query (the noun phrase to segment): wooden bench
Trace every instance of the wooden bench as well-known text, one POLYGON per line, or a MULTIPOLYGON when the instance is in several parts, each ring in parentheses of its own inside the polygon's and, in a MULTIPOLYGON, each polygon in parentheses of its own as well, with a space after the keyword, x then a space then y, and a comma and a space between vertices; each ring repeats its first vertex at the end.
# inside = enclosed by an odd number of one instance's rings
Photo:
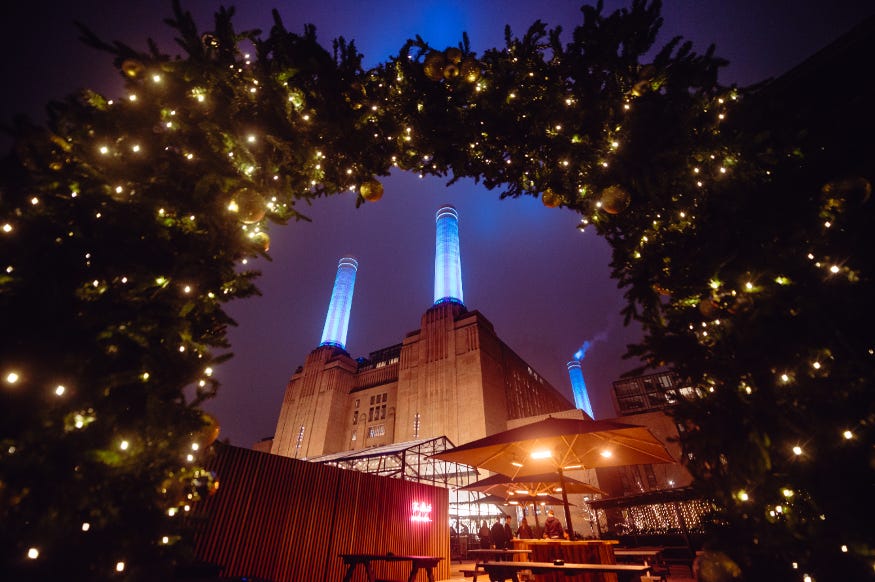
POLYGON ((491 582, 504 582, 508 580, 519 582, 518 573, 523 570, 530 570, 535 574, 541 574, 561 572, 567 575, 576 575, 588 573, 612 573, 617 574, 619 582, 637 582, 642 575, 649 574, 651 566, 644 564, 612 564, 590 563, 572 563, 556 564, 552 562, 485 562, 481 564, 491 582))

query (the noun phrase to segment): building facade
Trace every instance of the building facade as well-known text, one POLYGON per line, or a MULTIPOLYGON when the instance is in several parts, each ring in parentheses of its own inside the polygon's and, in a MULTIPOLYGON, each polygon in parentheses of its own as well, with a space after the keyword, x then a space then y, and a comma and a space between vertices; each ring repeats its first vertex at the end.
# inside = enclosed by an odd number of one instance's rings
POLYGON ((340 325, 327 325, 320 345, 310 353, 287 384, 270 453, 304 459, 337 452, 443 436, 457 445, 505 430, 511 420, 575 408, 562 393, 544 379, 498 337, 491 322, 478 311, 469 311, 463 304, 457 211, 449 205, 437 211, 434 305, 423 314, 419 328, 405 336, 400 343, 370 353, 368 358, 353 359, 344 347, 354 281, 355 260, 345 256, 340 262, 328 317, 340 325), (346 306, 339 313, 336 305, 346 306))

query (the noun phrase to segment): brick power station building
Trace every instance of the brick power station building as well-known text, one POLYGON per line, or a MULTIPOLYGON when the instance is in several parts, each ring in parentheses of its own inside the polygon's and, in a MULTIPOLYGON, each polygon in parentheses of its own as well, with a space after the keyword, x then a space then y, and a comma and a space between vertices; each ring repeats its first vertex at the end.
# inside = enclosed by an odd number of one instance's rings
POLYGON ((370 353, 369 358, 352 358, 345 347, 357 262, 348 256, 340 260, 320 346, 311 352, 287 384, 274 437, 258 444, 258 449, 285 456, 304 459, 339 452, 442 436, 459 445, 507 429, 508 421, 571 409, 575 407, 496 335, 493 325, 479 311, 469 311, 463 303, 457 210, 445 205, 436 213, 436 237, 434 303, 422 316, 420 328, 408 334, 400 343, 370 353))

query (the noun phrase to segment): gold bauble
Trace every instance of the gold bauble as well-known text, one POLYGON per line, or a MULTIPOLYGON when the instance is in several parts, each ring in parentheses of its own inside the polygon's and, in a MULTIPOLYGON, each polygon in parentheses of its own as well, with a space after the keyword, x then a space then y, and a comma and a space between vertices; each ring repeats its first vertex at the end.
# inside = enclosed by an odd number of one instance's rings
POLYGON ((257 244, 261 246, 264 252, 268 252, 270 249, 270 239, 269 235, 265 232, 259 232, 252 236, 252 240, 257 244))
POLYGON ((559 206, 562 202, 562 197, 550 188, 548 188, 542 193, 541 198, 542 202, 546 207, 553 208, 559 206))
POLYGON ((133 79, 138 78, 145 72, 145 66, 139 60, 133 59, 125 59, 121 64, 121 70, 126 76, 133 79))
POLYGON ((423 71, 427 78, 433 81, 440 81, 443 77, 443 72, 446 60, 442 52, 432 51, 426 56, 423 66, 423 71))
POLYGON ((446 64, 443 70, 443 77, 448 80, 454 79, 458 77, 460 73, 459 67, 454 64, 446 64))
POLYGON ((455 47, 450 47, 445 50, 445 54, 446 60, 450 63, 455 64, 459 64, 462 60, 463 55, 461 50, 455 47))
POLYGON ((360 194, 365 201, 374 202, 382 198, 384 189, 382 184, 378 180, 371 178, 360 185, 360 194))
POLYGON ((220 425, 217 419, 208 413, 202 412, 201 417, 203 423, 202 427, 197 434, 197 440, 201 447, 207 447, 217 440, 220 432, 220 425))
POLYGON ((261 195, 253 190, 244 187, 239 190, 232 196, 232 203, 228 206, 233 209, 235 208, 240 220, 245 224, 250 224, 255 223, 263 219, 266 213, 266 205, 264 200, 261 195))
POLYGON ((600 200, 602 209, 609 214, 617 214, 625 210, 631 202, 631 198, 628 192, 620 186, 616 185, 612 185, 604 189, 601 194, 600 200))
POLYGON ((468 57, 460 64, 460 74, 468 83, 474 83, 478 81, 481 75, 480 65, 478 61, 472 57, 468 57))
POLYGON ((215 49, 219 47, 219 40, 217 36, 211 33, 204 33, 201 37, 201 41, 204 47, 208 49, 215 49))
POLYGON ((827 197, 827 208, 832 207, 841 208, 846 202, 861 203, 866 203, 871 196, 872 190, 872 186, 869 180, 860 176, 856 176, 833 181, 826 183, 821 190, 827 197))
POLYGON ((701 300, 698 305, 698 309, 701 315, 708 319, 712 319, 719 315, 720 311, 720 307, 714 300, 710 298, 706 298, 701 300))

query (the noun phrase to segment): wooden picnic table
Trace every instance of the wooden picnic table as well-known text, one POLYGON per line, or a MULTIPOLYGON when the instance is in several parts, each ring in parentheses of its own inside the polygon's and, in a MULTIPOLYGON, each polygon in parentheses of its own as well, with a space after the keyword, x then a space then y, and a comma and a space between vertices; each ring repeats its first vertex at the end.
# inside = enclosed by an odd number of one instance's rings
POLYGON ((485 562, 480 565, 487 574, 491 582, 504 582, 508 580, 519 582, 517 574, 520 570, 529 570, 535 574, 553 574, 558 573, 568 576, 587 574, 612 573, 617 575, 619 582, 636 582, 641 576, 650 572, 650 566, 645 564, 611 564, 589 563, 568 563, 558 564, 551 562, 540 562, 514 561, 512 562, 485 562))
POLYGON ((477 557, 494 558, 498 561, 508 561, 513 559, 517 555, 522 556, 531 554, 533 550, 525 549, 490 549, 482 548, 480 549, 472 549, 468 550, 468 554, 477 557))
POLYGON ((615 558, 624 558, 624 561, 641 561, 646 564, 658 562, 663 548, 615 548, 613 551, 615 558))
POLYGON ((414 582, 418 572, 423 569, 426 573, 428 582, 435 582, 434 569, 443 557, 435 556, 411 555, 399 555, 389 553, 385 554, 338 554, 348 567, 343 582, 350 582, 357 565, 364 565, 368 582, 376 582, 376 577, 372 565, 374 561, 392 562, 411 561, 411 570, 406 582, 414 582))

